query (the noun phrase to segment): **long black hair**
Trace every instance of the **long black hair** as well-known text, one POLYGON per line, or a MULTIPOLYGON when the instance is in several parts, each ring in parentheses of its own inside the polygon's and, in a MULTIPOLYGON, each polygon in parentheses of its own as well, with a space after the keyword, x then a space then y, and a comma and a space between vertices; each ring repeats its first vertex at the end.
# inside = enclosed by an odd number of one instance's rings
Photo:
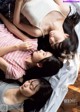
MULTIPOLYGON (((53 90, 50 83, 48 83, 50 82, 45 79, 41 78, 38 79, 39 83, 39 89, 36 93, 26 100, 24 102, 23 106, 24 112, 30 112, 35 110, 35 112, 37 112, 45 105, 47 101, 50 97, 52 93, 53 90)), ((11 84, 16 84, 20 86, 21 85, 26 81, 28 80, 23 81, 22 83, 17 80, 9 79, 5 79, 3 76, 3 79, 1 81, 11 84)), ((3 73, 2 71, 2 75, 5 75, 3 73)))
POLYGON ((50 57, 44 59, 39 62, 40 63, 42 64, 42 67, 38 67, 36 66, 29 68, 31 69, 26 70, 26 75, 24 75, 24 81, 25 79, 38 78, 50 76, 57 74, 57 73, 62 66, 63 66, 63 62, 59 60, 59 59, 54 56, 50 56, 50 57))
POLYGON ((38 45, 39 43, 38 49, 42 49, 41 48, 44 50, 48 50, 53 53, 56 57, 60 57, 62 53, 66 52, 64 53, 68 54, 72 53, 71 52, 75 54, 77 50, 78 46, 78 37, 75 31, 75 27, 78 23, 80 20, 80 16, 76 11, 76 13, 70 16, 67 16, 67 17, 64 22, 63 25, 63 29, 65 33, 69 34, 69 38, 67 38, 63 41, 54 45, 53 46, 53 47, 50 46, 49 39, 49 35, 46 35, 45 38, 42 38, 42 37, 38 39, 38 45))
POLYGON ((49 99, 51 95, 53 90, 50 83, 48 83, 50 82, 42 78, 40 78, 39 80, 38 78, 40 85, 40 87, 38 91, 32 96, 26 100, 24 102, 24 112, 31 112, 32 111, 39 112, 40 109, 45 105, 47 100, 49 99))
POLYGON ((80 20, 80 16, 76 11, 76 13, 70 16, 67 16, 67 17, 64 22, 63 24, 63 28, 65 33, 69 34, 69 37, 64 40, 64 41, 59 43, 58 46, 56 43, 53 48, 54 50, 55 53, 56 51, 56 56, 61 56, 61 52, 62 54, 65 50, 66 54, 70 54, 70 52, 74 53, 75 54, 77 50, 78 46, 78 37, 75 31, 75 27, 78 23, 80 20))

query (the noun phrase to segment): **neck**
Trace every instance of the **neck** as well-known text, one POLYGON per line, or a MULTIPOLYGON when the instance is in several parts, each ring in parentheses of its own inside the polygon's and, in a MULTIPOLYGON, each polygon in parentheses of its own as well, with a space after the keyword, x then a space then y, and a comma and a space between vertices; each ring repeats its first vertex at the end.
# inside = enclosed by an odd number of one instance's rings
POLYGON ((5 103, 6 101, 6 104, 12 104, 13 105, 14 104, 23 103, 25 99, 26 101, 27 97, 26 97, 22 94, 21 93, 19 89, 20 88, 13 88, 15 89, 10 89, 6 92, 5 93, 3 97, 5 103))
POLYGON ((28 99, 25 97, 27 96, 25 96, 21 93, 19 88, 15 90, 15 94, 14 95, 17 101, 21 103, 25 101, 24 100, 28 99))
POLYGON ((31 56, 29 56, 25 61, 28 63, 33 64, 31 56))
POLYGON ((29 57, 25 60, 26 62, 27 63, 28 63, 32 66, 36 65, 35 64, 33 61, 31 56, 29 57))

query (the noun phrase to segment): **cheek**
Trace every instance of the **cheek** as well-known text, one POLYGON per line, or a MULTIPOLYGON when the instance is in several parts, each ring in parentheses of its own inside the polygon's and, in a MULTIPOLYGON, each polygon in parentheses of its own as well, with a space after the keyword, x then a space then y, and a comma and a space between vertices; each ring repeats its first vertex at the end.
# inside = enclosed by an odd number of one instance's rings
POLYGON ((38 55, 35 55, 31 58, 33 58, 33 60, 35 63, 38 62, 38 55))
POLYGON ((33 57, 34 62, 36 62, 36 63, 40 61, 44 58, 42 54, 38 54, 33 57))
POLYGON ((49 40, 49 42, 52 46, 52 44, 56 44, 55 43, 54 37, 50 37, 49 40))
POLYGON ((39 54, 36 58, 36 62, 38 62, 42 60, 43 59, 43 55, 41 54, 39 54))
POLYGON ((29 97, 33 95, 33 92, 28 89, 23 91, 24 96, 29 97))
POLYGON ((39 62, 40 58, 41 57, 37 56, 35 58, 35 62, 39 62))
POLYGON ((40 55, 38 59, 38 61, 40 61, 44 59, 45 57, 46 56, 40 55))

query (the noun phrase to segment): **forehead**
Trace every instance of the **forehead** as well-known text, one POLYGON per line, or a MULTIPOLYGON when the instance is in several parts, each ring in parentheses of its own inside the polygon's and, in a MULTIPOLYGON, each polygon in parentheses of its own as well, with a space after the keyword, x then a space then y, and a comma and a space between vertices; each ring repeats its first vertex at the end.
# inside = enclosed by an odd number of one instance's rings
POLYGON ((39 80, 38 80, 34 79, 36 80, 31 80, 30 85, 32 85, 35 90, 39 89, 40 85, 40 84, 39 80))
POLYGON ((32 82, 31 83, 35 84, 39 84, 39 80, 37 79, 33 79, 28 81, 32 82))
POLYGON ((40 83, 38 79, 30 79, 32 80, 27 81, 35 87, 39 85, 40 85, 40 83))

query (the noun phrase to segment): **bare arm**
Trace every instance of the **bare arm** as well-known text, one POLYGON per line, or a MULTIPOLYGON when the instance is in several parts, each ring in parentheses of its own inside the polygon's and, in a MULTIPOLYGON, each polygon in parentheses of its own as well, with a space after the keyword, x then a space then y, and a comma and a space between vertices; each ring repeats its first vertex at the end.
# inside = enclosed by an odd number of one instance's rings
POLYGON ((52 0, 54 1, 59 5, 64 5, 66 3, 62 1, 64 0, 52 0))
POLYGON ((41 36, 42 34, 42 32, 40 31, 41 30, 33 26, 26 24, 22 23, 20 20, 20 13, 23 2, 23 0, 16 0, 15 5, 14 15, 13 18, 13 22, 18 28, 32 36, 37 37, 41 36))
MULTIPOLYGON (((27 41, 25 42, 21 43, 23 44, 14 45, 10 46, 0 47, 0 52, 1 50, 0 55, 0 57, 10 52, 12 52, 18 50, 28 50, 32 49, 32 45, 29 41, 27 44, 27 41)), ((0 13, 0 17, 3 21, 7 27, 10 31, 16 33, 16 35, 21 36, 22 37, 22 35, 19 31, 18 33, 19 30, 11 23, 1 14, 0 13), (20 35, 18 35, 18 34, 19 34, 20 35)), ((25 40, 28 40, 26 39, 28 38, 23 36, 22 40, 23 38, 24 42, 25 40)))
POLYGON ((20 44, 10 46, 0 47, 0 52, 1 50, 0 55, 0 57, 3 56, 8 53, 11 52, 19 50, 25 51, 29 50, 33 50, 33 48, 32 43, 27 42, 23 42, 20 44))
MULTIPOLYGON (((27 49, 26 44, 24 41, 22 44, 18 45, 10 46, 4 47, 0 47, 0 52, 1 50, 0 55, 0 69, 4 72, 6 72, 7 68, 9 64, 8 62, 1 57, 2 56, 8 53, 13 51, 21 49, 19 50, 22 50, 27 49)), ((18 80, 22 81, 21 78, 18 80)))
POLYGON ((4 23, 10 32, 17 36, 18 38, 24 41, 28 39, 26 38, 30 38, 29 37, 25 35, 20 31, 10 22, 1 14, 0 13, 0 18, 4 23))
POLYGON ((8 65, 7 61, 5 61, 1 56, 0 59, 0 68, 3 72, 7 72, 6 71, 8 65))
POLYGON ((69 8, 69 4, 68 6, 67 2, 63 2, 63 0, 54 0, 60 7, 61 11, 66 15, 69 13, 70 9, 69 8))
POLYGON ((58 4, 63 4, 64 3, 63 0, 52 0, 54 1, 58 4))
POLYGON ((1 47, 0 48, 1 53, 0 51, 0 57, 10 52, 14 51, 19 50, 18 45, 13 45, 15 46, 11 46, 1 47))

